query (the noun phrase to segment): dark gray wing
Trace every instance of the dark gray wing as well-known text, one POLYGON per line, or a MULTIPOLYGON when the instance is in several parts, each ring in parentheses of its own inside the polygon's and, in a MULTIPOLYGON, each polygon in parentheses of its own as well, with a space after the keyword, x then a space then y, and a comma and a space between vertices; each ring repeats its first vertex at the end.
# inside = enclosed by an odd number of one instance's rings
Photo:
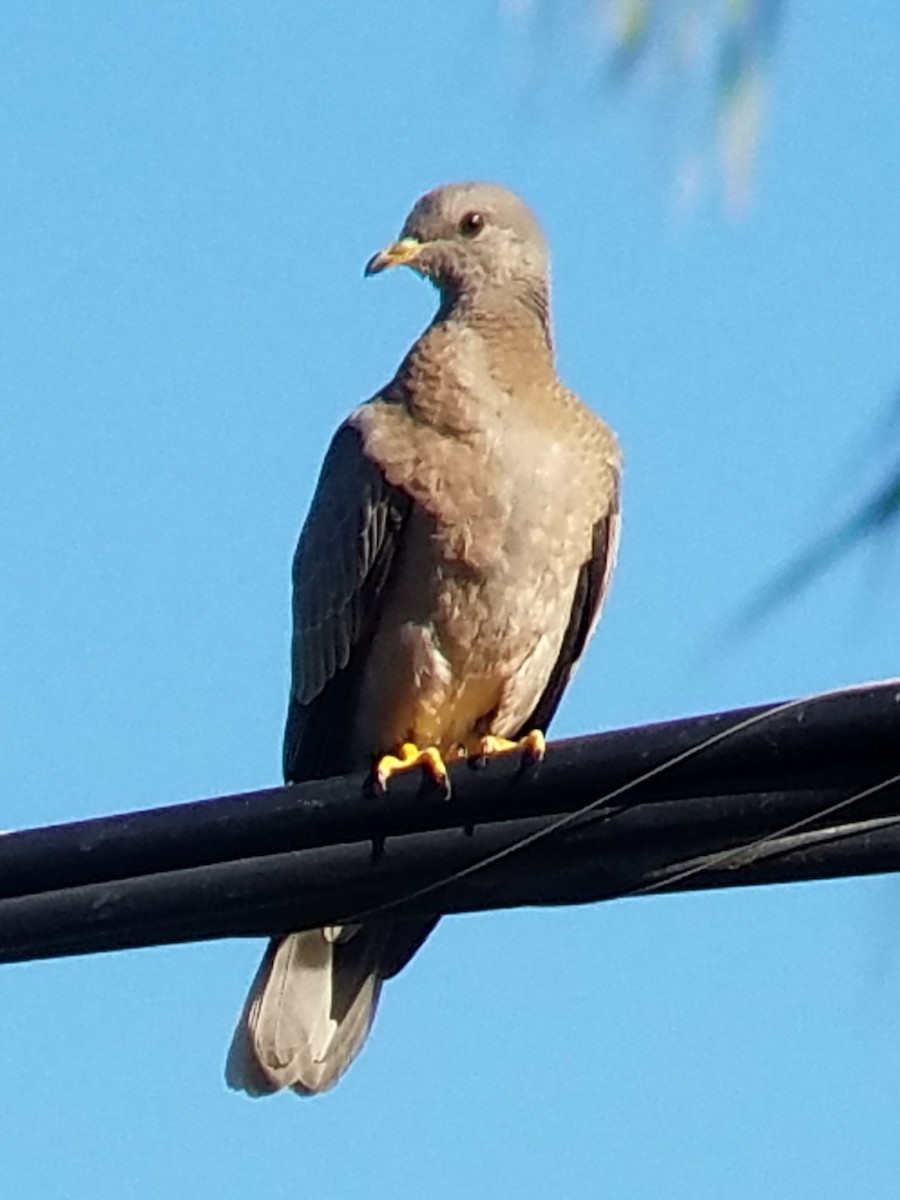
MULTIPOLYGON (((339 428, 328 450, 307 520, 301 533, 293 563, 292 685, 284 738, 283 769, 286 782, 299 782, 363 769, 368 765, 353 759, 349 737, 370 646, 392 583, 402 541, 402 531, 412 506, 410 496, 389 484, 377 464, 365 455, 359 432, 349 423, 339 428)), ((437 923, 437 918, 421 921, 390 921, 372 929, 366 928, 334 948, 334 972, 347 994, 356 994, 346 978, 365 978, 358 964, 376 962, 380 978, 390 978, 406 964, 437 923)))
POLYGON ((293 561, 292 685, 284 738, 283 767, 286 782, 322 778, 363 768, 366 764, 352 761, 349 735, 368 653, 391 580, 405 522, 412 503, 408 496, 388 483, 377 464, 366 456, 359 432, 349 422, 338 429, 326 455, 312 503, 293 561))
POLYGON ((556 664, 534 711, 515 736, 522 737, 533 729, 546 731, 556 711, 598 621, 616 558, 621 520, 618 484, 613 492, 608 513, 596 523, 593 530, 591 557, 582 567, 579 573, 570 617, 556 664))

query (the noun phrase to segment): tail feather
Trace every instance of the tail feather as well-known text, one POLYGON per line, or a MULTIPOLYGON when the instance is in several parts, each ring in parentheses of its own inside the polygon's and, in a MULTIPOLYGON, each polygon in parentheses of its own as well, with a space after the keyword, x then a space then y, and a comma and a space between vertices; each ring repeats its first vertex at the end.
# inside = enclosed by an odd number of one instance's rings
POLYGON ((317 1094, 333 1087, 351 1064, 365 1042, 377 1008, 383 981, 397 972, 419 948, 437 921, 400 921, 306 931, 271 941, 251 986, 229 1050, 225 1073, 227 1086, 259 1097, 288 1087, 303 1095, 317 1094))
POLYGON ((384 931, 377 927, 352 933, 345 942, 331 930, 317 930, 294 934, 270 944, 254 980, 234 1036, 226 1065, 226 1081, 229 1086, 258 1097, 289 1087, 301 1094, 316 1094, 332 1087, 357 1055, 366 1038, 378 1003, 382 981, 377 969, 379 951, 384 941, 384 931))

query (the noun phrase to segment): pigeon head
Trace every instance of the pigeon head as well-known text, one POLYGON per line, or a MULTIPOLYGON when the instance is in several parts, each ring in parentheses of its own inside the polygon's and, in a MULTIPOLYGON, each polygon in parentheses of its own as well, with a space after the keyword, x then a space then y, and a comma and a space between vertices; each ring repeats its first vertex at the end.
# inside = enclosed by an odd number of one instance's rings
POLYGON ((416 203, 405 222, 399 239, 371 258, 365 269, 366 275, 376 274, 392 266, 406 265, 435 284, 441 294, 444 307, 453 308, 461 304, 478 309, 484 301, 495 307, 498 296, 508 297, 511 303, 520 298, 546 321, 549 263, 547 244, 537 220, 526 204, 512 191, 493 183, 462 183, 443 186, 427 193, 416 203))

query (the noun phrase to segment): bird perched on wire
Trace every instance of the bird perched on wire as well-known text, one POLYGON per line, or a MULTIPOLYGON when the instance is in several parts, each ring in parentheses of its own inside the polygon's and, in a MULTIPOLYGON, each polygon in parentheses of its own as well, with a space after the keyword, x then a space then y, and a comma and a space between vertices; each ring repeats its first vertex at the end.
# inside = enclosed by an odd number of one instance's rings
MULTIPOLYGON (((332 439, 293 563, 292 685, 284 742, 284 777, 290 783, 372 768, 379 788, 399 771, 422 770, 444 788, 448 762, 463 755, 479 759, 520 746, 528 759, 542 756, 545 732, 599 617, 614 563, 619 533, 619 452, 614 433, 557 378, 551 331, 548 247, 534 215, 519 197, 495 183, 462 183, 437 188, 416 202, 398 240, 368 261, 367 276, 404 264, 437 286, 439 310, 386 386, 349 416, 332 439)), ((289 1086, 301 1094, 316 1094, 333 1086, 363 1047, 384 981, 404 967, 436 922, 388 921, 302 932, 272 941, 252 986, 232 1044, 225 1075, 230 1085, 260 1096, 289 1086)))

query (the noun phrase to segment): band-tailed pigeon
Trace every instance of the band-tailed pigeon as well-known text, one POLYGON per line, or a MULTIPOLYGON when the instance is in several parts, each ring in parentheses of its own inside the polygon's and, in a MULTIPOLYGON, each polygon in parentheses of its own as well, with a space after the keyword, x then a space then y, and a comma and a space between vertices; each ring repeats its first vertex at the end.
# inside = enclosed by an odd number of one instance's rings
MULTIPOLYGON (((516 195, 495 184, 465 183, 437 188, 416 203, 397 241, 368 262, 366 275, 404 264, 433 282, 441 297, 436 317, 409 351, 391 382, 349 416, 333 437, 293 562, 292 684, 284 744, 284 777, 290 783, 372 768, 382 787, 394 772, 420 767, 445 783, 445 761, 463 755, 483 756, 521 744, 532 758, 541 756, 545 731, 598 619, 615 559, 619 527, 619 452, 614 434, 557 378, 552 342, 546 241, 532 213, 516 195)), ((357 1055, 370 1028, 383 982, 403 967, 436 923, 397 920, 303 932, 273 940, 258 971, 232 1043, 225 1076, 231 1086, 259 1096, 287 1087, 306 1095, 330 1089, 357 1055)))

